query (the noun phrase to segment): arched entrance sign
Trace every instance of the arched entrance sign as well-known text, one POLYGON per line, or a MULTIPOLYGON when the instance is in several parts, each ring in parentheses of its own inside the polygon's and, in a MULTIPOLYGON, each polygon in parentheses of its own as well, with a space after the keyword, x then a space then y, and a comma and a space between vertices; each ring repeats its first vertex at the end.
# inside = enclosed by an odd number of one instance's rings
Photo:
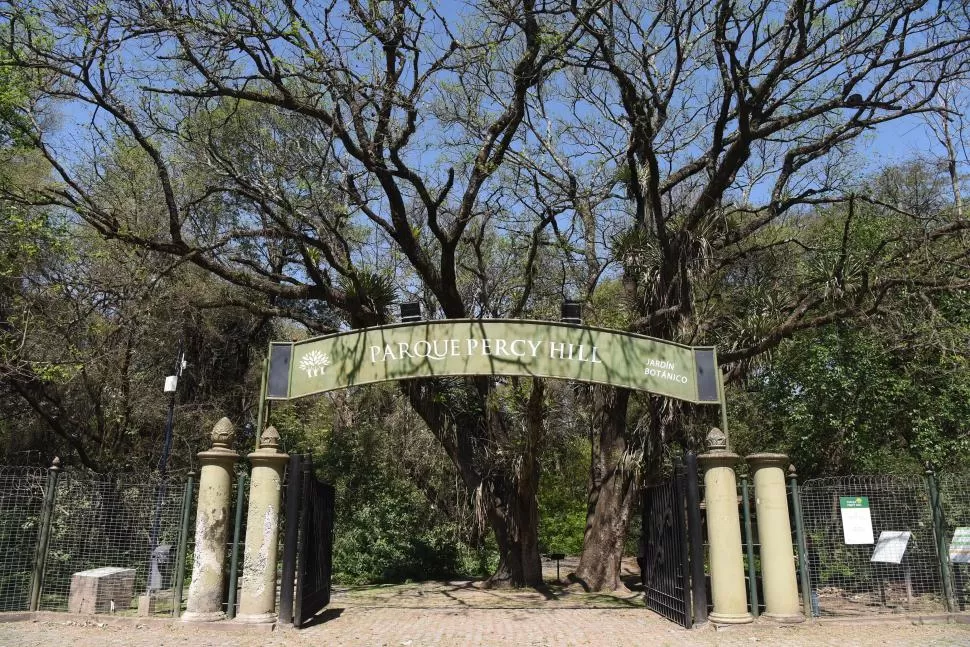
POLYGON ((714 347, 691 347, 632 333, 553 322, 520 320, 480 319, 426 321, 350 331, 297 342, 271 344, 266 397, 271 400, 287 400, 357 385, 412 378, 479 375, 559 378, 642 390, 702 405, 724 403, 716 366, 716 355, 714 347))

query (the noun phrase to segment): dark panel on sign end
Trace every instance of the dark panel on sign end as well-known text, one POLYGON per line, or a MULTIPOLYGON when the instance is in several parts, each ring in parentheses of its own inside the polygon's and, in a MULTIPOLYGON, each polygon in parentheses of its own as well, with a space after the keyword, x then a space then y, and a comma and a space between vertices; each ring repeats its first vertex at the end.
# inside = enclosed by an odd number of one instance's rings
POLYGON ((719 391, 718 386, 717 369, 715 361, 714 349, 697 349, 694 351, 697 370, 698 398, 700 402, 711 402, 715 403, 720 401, 718 395, 719 391))
POLYGON ((292 356, 292 344, 272 344, 270 349, 269 370, 267 389, 267 397, 274 398, 289 398, 290 365, 292 356))

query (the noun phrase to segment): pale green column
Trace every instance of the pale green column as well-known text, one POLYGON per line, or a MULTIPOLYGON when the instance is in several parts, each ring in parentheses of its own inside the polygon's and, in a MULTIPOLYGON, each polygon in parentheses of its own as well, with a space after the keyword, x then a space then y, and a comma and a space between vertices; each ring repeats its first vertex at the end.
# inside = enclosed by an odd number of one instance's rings
POLYGON ((223 596, 224 566, 230 515, 230 503, 233 469, 239 457, 237 453, 229 449, 235 430, 229 418, 221 418, 211 431, 212 449, 197 454, 201 465, 199 485, 193 569, 186 611, 182 616, 182 620, 187 622, 212 621, 223 619, 225 615, 222 608, 223 596))
POLYGON ((257 623, 275 621, 277 553, 283 470, 289 457, 279 450, 279 434, 272 425, 264 431, 259 440, 259 449, 247 456, 252 464, 241 594, 238 622, 257 623))
POLYGON ((760 549, 763 594, 766 608, 764 617, 779 622, 801 622, 805 620, 799 601, 784 469, 788 466, 788 458, 785 454, 760 453, 749 455, 746 459, 752 470, 754 480, 760 549))
POLYGON ((748 611, 743 560, 737 486, 734 468, 738 460, 738 455, 726 450, 726 436, 715 427, 706 437, 710 451, 698 456, 699 464, 704 471, 705 497, 713 611, 708 618, 712 622, 722 624, 752 623, 753 617, 748 611))

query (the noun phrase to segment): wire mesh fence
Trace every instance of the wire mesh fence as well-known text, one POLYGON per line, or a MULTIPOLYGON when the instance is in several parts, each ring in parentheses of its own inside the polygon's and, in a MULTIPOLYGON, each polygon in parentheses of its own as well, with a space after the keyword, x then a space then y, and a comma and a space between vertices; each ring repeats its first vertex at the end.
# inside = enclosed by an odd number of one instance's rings
POLYGON ((0 467, 0 612, 26 610, 29 605, 29 596, 36 548, 44 499, 47 470, 40 468, 0 467))
POLYGON ((967 549, 970 542, 970 477, 962 475, 945 475, 940 478, 939 485, 940 508, 942 513, 943 537, 947 551, 946 560, 950 567, 951 583, 954 611, 963 612, 970 611, 970 553, 967 549))
MULTIPOLYGON (((107 476, 66 473, 62 477, 57 489, 40 609, 82 611, 79 592, 71 599, 71 590, 80 591, 82 576, 78 574, 94 570, 103 573, 103 569, 114 569, 120 581, 113 607, 115 613, 137 608, 137 596, 150 590, 163 591, 172 590, 184 492, 181 482, 137 475, 107 476)), ((171 611, 171 597, 168 605, 158 604, 156 608, 159 612, 171 611)))
POLYGON ((857 615, 918 612, 923 613, 946 612, 947 608, 926 480, 920 477, 882 476, 849 476, 808 480, 801 488, 801 503, 806 535, 807 561, 812 588, 812 610, 815 615, 857 615))
POLYGON ((185 477, 162 478, 138 474, 104 476, 82 472, 0 467, 0 610, 11 611, 34 609, 91 613, 137 614, 139 596, 151 590, 154 595, 144 613, 172 614, 178 573, 191 572, 191 559, 183 558, 188 537, 187 527, 185 477))

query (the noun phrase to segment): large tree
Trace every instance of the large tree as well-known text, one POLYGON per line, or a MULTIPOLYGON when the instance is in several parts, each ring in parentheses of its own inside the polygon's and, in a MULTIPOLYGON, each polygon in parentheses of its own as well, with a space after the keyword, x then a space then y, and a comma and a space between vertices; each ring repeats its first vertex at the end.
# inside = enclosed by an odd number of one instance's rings
MULTIPOLYGON (((866 261, 879 271, 856 272, 839 237, 813 249, 798 226, 806 205, 838 199, 847 189, 843 159, 854 139, 885 123, 932 109, 939 85, 966 73, 968 38, 962 4, 894 1, 791 2, 485 2, 458 7, 402 1, 313 3, 186 0, 81 4, 59 0, 3 0, 12 64, 43 78, 47 101, 31 105, 31 117, 60 103, 88 123, 80 138, 59 137, 36 119, 29 133, 55 170, 57 181, 18 200, 66 207, 107 237, 187 261, 264 297, 238 303, 260 314, 289 317, 318 332, 386 323, 391 302, 402 292, 422 298, 432 316, 548 317, 554 296, 593 295, 604 277, 620 279, 629 316, 619 319, 632 330, 677 341, 719 343, 721 362, 736 371, 800 330, 877 309, 895 289, 950 290, 965 280, 954 269, 967 253, 950 242, 968 226, 964 219, 896 211, 922 227, 922 236, 892 235, 866 261), (150 168, 159 218, 138 222, 99 186, 104 157, 121 142, 136 147, 150 168), (497 231, 503 238, 501 256, 491 242, 497 231)), ((495 581, 539 584, 536 493, 545 407, 542 382, 505 385, 486 378, 404 382, 402 389, 448 453, 494 530, 502 557, 495 581)), ((685 439, 680 407, 649 397, 631 428, 630 392, 599 387, 592 392, 594 452, 584 553, 577 576, 592 588, 614 588, 633 497, 641 476, 656 467, 663 443, 685 439)), ((842 229, 852 230, 851 210, 843 211, 842 229)))
MULTIPOLYGON (((939 109, 939 89, 967 77, 968 17, 964 2, 724 2, 615 2, 592 14, 573 13, 587 34, 566 56, 568 72, 558 87, 545 95, 559 97, 559 115, 548 109, 528 113, 537 144, 522 164, 542 187, 543 204, 569 204, 580 234, 572 255, 583 293, 588 296, 609 262, 620 271, 633 331, 690 344, 718 344, 720 365, 735 379, 784 339, 803 331, 881 311, 895 293, 949 291, 967 286, 967 222, 959 212, 938 204, 910 207, 859 186, 853 152, 863 135, 939 109), (855 246, 856 217, 865 203, 898 225, 881 229, 878 240, 855 246), (830 210, 825 231, 814 225, 816 206, 844 203, 857 190, 857 206, 830 210)), ((697 412, 651 397, 637 425, 628 424, 629 393, 602 388, 594 400, 598 447, 591 480, 585 547, 576 577, 592 589, 616 587, 630 507, 643 476, 657 470, 662 445, 674 441, 691 448, 698 440, 686 432, 697 412)))

